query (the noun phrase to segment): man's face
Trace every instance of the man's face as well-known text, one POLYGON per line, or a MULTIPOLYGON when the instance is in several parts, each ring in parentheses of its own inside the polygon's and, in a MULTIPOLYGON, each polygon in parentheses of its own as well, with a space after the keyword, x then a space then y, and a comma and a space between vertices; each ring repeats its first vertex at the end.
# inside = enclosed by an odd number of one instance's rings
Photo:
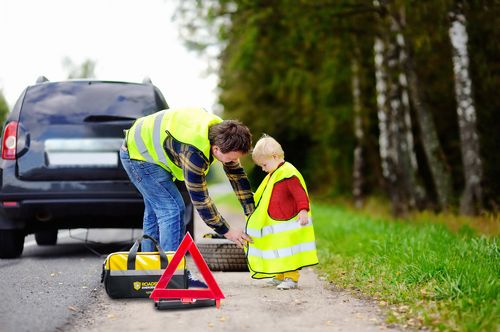
POLYGON ((239 151, 231 151, 227 153, 222 153, 219 147, 215 145, 213 146, 212 147, 212 153, 215 158, 223 163, 226 163, 235 161, 237 162, 245 154, 239 151))

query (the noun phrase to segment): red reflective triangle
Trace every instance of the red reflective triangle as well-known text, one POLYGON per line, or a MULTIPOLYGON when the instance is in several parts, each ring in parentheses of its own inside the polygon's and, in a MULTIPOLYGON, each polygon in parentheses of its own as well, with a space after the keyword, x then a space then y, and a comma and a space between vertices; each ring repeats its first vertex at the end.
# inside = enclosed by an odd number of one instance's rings
POLYGON ((180 299, 184 302, 191 302, 195 299, 215 299, 218 307, 219 307, 220 299, 224 299, 225 297, 214 278, 209 268, 195 244, 189 232, 185 236, 177 250, 151 294, 150 298, 156 301, 163 299, 180 299), (189 251, 208 287, 207 289, 169 289, 165 288, 168 283, 171 279, 175 271, 185 255, 189 251))

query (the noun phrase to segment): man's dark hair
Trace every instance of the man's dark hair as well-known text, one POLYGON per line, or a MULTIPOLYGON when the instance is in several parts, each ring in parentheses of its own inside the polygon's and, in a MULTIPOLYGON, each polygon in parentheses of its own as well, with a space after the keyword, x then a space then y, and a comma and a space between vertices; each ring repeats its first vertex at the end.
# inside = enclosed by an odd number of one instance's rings
POLYGON ((239 121, 235 120, 224 120, 223 122, 210 126, 208 136, 211 145, 217 145, 222 153, 237 151, 241 152, 245 154, 250 151, 252 143, 252 137, 249 129, 239 121))

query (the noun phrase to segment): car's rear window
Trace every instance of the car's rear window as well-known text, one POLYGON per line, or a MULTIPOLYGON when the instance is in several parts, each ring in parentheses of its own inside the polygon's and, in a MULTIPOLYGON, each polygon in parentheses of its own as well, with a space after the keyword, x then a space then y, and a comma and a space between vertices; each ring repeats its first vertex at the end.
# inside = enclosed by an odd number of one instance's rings
POLYGON ((31 87, 27 91, 22 107, 21 118, 40 124, 52 124, 81 123, 91 116, 105 116, 129 118, 136 118, 153 113, 163 108, 161 101, 155 94, 155 90, 153 86, 128 83, 106 82, 88 82, 81 82, 47 83, 31 87))

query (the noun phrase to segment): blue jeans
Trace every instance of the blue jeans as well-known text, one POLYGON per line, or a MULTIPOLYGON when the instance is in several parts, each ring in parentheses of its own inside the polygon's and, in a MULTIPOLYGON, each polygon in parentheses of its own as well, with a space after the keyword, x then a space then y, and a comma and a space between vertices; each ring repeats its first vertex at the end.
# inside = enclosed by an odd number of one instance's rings
MULTIPOLYGON (((185 205, 182 196, 175 184, 170 173, 161 167, 152 163, 130 159, 128 152, 120 148, 120 158, 123 166, 132 182, 142 195, 144 200, 145 208, 143 223, 143 233, 152 237, 158 241, 164 251, 176 251, 183 237, 185 228, 183 218, 185 209, 185 205)), ((143 240, 141 244, 142 251, 157 251, 150 240, 143 240)))

